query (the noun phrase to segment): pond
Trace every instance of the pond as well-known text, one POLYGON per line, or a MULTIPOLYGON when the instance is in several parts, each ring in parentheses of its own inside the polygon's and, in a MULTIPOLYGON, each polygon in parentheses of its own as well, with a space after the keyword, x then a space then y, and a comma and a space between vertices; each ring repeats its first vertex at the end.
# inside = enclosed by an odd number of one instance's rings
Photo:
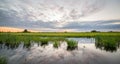
POLYGON ((55 43, 52 42, 54 41, 50 41, 47 43, 41 44, 34 42, 33 42, 28 46, 24 46, 24 45, 21 41, 21 44, 17 45, 19 46, 13 48, 12 46, 12 48, 8 46, 7 46, 4 44, 0 44, 0 55, 6 57, 8 59, 7 63, 10 64, 120 64, 120 48, 116 46, 119 46, 119 44, 115 46, 113 45, 114 46, 107 44, 109 45, 105 45, 105 46, 99 43, 97 43, 95 38, 66 38, 69 40, 73 40, 77 41, 77 44, 78 46, 74 48, 72 47, 73 48, 68 47, 68 43, 67 45, 66 41, 59 41, 59 44, 55 43))

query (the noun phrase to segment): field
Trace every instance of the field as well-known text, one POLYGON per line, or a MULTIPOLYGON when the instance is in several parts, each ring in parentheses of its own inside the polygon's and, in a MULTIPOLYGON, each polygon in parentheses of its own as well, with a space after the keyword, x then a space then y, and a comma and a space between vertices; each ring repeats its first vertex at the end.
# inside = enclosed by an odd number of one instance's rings
POLYGON ((40 32, 36 33, 0 33, 0 36, 7 34, 14 35, 18 36, 17 35, 19 36, 21 35, 30 36, 38 36, 51 37, 94 37, 98 35, 103 36, 120 36, 120 32, 40 32))

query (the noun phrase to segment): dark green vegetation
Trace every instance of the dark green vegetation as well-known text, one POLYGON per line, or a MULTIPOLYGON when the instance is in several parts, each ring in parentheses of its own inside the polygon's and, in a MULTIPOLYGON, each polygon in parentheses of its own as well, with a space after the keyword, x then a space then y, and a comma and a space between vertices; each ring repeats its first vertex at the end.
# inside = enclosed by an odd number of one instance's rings
POLYGON ((96 37, 95 41, 96 39, 96 44, 95 42, 96 47, 101 49, 102 50, 111 51, 109 52, 117 51, 117 47, 118 49, 120 45, 120 36, 96 36, 95 39, 96 37))
POLYGON ((68 40, 64 37, 92 37, 96 39, 96 43, 95 43, 97 48, 103 49, 107 51, 116 51, 119 46, 120 42, 120 32, 41 32, 37 33, 0 33, 0 44, 4 44, 9 48, 14 48, 18 47, 20 43, 24 43, 24 46, 28 48, 29 47, 32 45, 30 44, 34 42, 35 43, 41 44, 39 45, 43 46, 47 45, 49 41, 53 41, 53 47, 58 48, 60 46, 60 42, 58 41, 66 41, 68 45, 68 49, 76 49, 77 47, 77 42, 73 40, 68 40))
POLYGON ((98 35, 103 36, 120 36, 120 32, 45 32, 31 33, 23 33, 19 32, 21 33, 0 33, 0 37, 2 35, 8 34, 13 35, 17 35, 22 36, 20 35, 29 36, 38 36, 51 37, 94 37, 98 35))
POLYGON ((24 29, 23 33, 27 33, 30 32, 26 29, 24 29))
POLYGON ((30 47, 31 43, 36 42, 34 43, 39 43, 41 46, 49 44, 48 43, 48 41, 61 41, 65 40, 65 38, 59 37, 60 38, 56 37, 51 37, 53 38, 49 37, 44 37, 34 36, 20 35, 6 34, 1 34, 0 37, 0 44, 4 44, 9 48, 14 48, 18 47, 20 43, 24 43, 24 44, 27 48, 30 47))
POLYGON ((7 64, 7 61, 5 57, 1 56, 0 57, 0 64, 7 64))
POLYGON ((60 42, 59 41, 55 41, 53 44, 54 49, 55 48, 58 48, 60 46, 60 42))
POLYGON ((72 50, 77 49, 78 45, 78 42, 74 40, 67 40, 67 46, 68 44, 67 49, 68 50, 72 50))

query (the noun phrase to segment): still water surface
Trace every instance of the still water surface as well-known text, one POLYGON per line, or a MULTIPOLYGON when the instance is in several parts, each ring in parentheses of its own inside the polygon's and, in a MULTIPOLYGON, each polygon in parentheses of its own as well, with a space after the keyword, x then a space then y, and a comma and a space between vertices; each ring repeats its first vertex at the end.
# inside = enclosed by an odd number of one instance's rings
POLYGON ((30 48, 26 48, 25 49, 24 44, 20 44, 19 47, 13 49, 9 49, 2 44, 0 49, 0 55, 4 56, 8 58, 8 64, 120 64, 120 48, 119 48, 115 51, 113 52, 99 49, 99 48, 95 46, 95 39, 93 38, 69 38, 67 39, 72 39, 78 41, 78 48, 74 50, 67 50, 67 45, 65 41, 60 41, 61 43, 60 47, 56 48, 54 48, 52 42, 49 42, 49 44, 42 46, 37 45, 39 44, 32 42, 34 43, 32 43, 30 48))

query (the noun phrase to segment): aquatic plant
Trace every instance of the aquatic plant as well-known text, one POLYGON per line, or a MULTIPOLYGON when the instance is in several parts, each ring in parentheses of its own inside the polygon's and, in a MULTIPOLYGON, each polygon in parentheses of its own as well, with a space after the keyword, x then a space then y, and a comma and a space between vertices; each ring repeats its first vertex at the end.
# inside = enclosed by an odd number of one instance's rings
MULTIPOLYGON (((49 41, 54 41, 52 42, 59 41, 64 41, 71 42, 64 37, 95 37, 96 39, 96 46, 100 48, 100 47, 103 48, 102 46, 104 45, 105 50, 107 47, 114 49, 116 49, 115 46, 120 46, 117 44, 120 44, 115 42, 120 42, 120 33, 118 32, 96 32, 98 33, 94 32, 96 33, 86 32, 81 33, 79 32, 66 32, 68 33, 60 32, 40 32, 38 33, 0 33, 0 44, 4 44, 9 48, 14 48, 18 47, 21 42, 24 43, 24 46, 29 47, 30 47, 31 43, 31 42, 35 42, 40 44, 41 45, 47 45, 49 41), (42 36, 47 36, 45 37, 40 37, 42 36), (99 35, 98 37, 96 36, 99 35), (113 46, 110 45, 115 45, 113 46), (52 37, 53 36, 55 37, 52 37), (104 43, 101 43, 102 42, 104 43)), ((76 46, 72 43, 66 43, 68 44, 68 48, 72 48, 73 45, 73 47, 76 46)), ((59 44, 55 43, 53 44, 56 46, 59 44)))
POLYGON ((60 42, 56 41, 53 43, 53 47, 55 48, 58 48, 60 46, 60 42))
POLYGON ((49 45, 48 44, 48 40, 46 39, 42 39, 41 42, 41 46, 49 45))
POLYGON ((7 64, 7 59, 5 57, 1 56, 0 57, 0 64, 7 64))
POLYGON ((72 50, 77 49, 78 45, 78 42, 74 40, 67 40, 67 50, 72 50))
POLYGON ((101 48, 99 49, 108 51, 112 52, 117 51, 117 49, 120 45, 120 38, 119 40, 120 37, 118 36, 119 37, 115 36, 110 37, 112 36, 97 36, 95 37, 96 43, 95 42, 96 48, 101 48))
MULTIPOLYGON (((38 43, 42 46, 47 45, 49 41, 54 41, 52 42, 57 41, 63 41, 67 39, 60 37, 51 37, 53 38, 49 37, 43 37, 31 35, 16 35, 5 33, 7 34, 0 34, 0 44, 4 44, 9 48, 16 48, 20 45, 18 44, 24 43, 24 47, 29 48, 30 47, 32 42, 34 42, 38 43)), ((27 34, 27 33, 26 32, 26 34, 27 34)))

